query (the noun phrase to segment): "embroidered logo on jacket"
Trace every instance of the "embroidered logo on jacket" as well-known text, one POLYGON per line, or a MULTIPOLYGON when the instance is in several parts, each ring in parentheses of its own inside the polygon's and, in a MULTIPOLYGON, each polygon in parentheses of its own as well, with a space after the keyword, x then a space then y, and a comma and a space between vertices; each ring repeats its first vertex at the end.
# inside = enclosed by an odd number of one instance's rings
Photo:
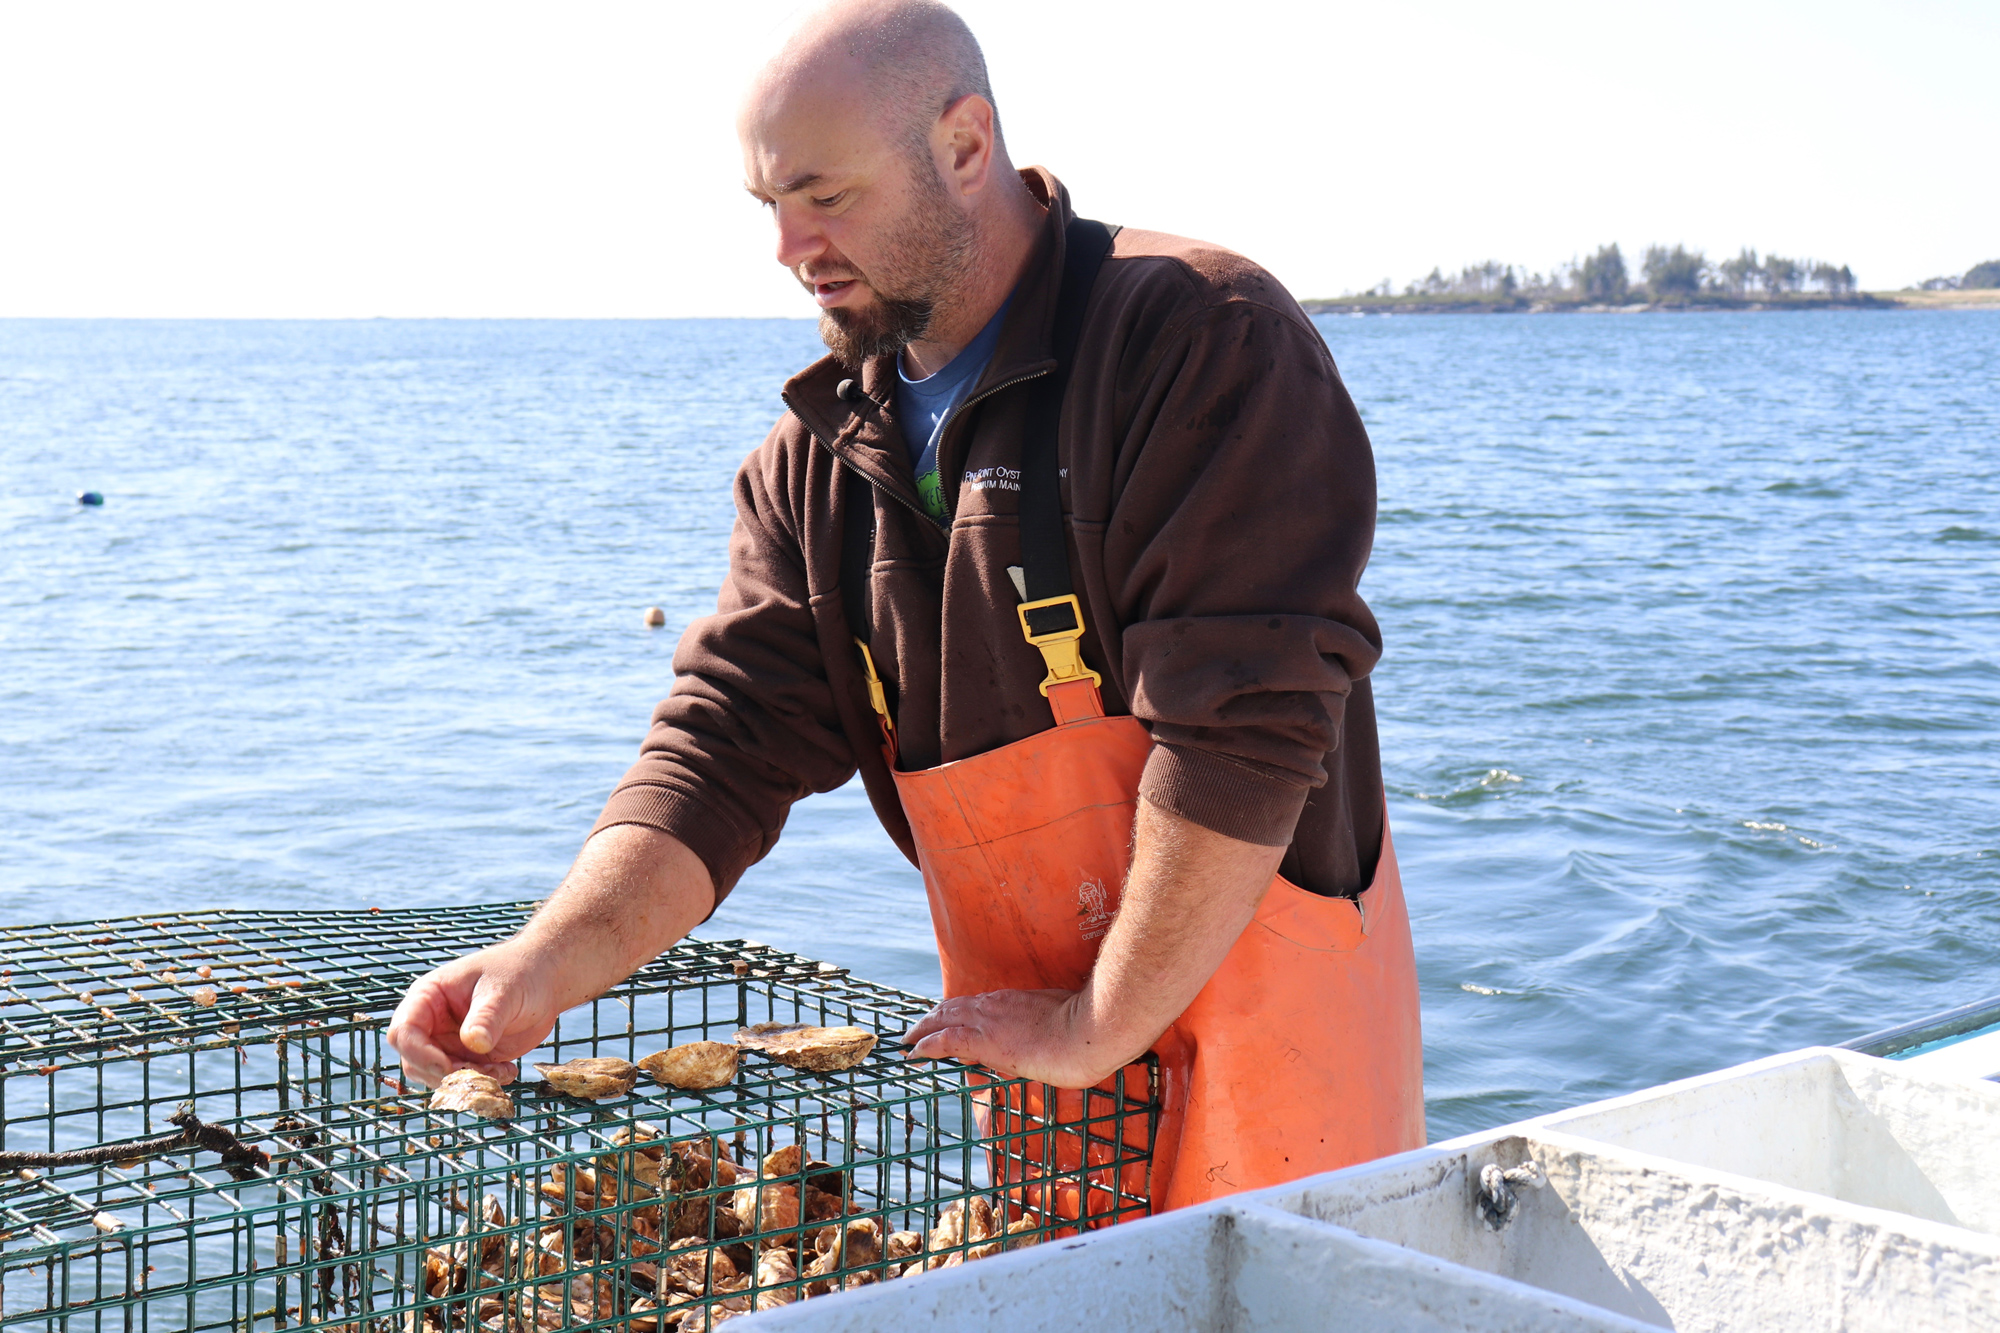
POLYGON ((968 469, 964 475, 963 484, 976 490, 999 489, 1020 491, 1020 474, 1018 470, 997 466, 975 469, 968 469))

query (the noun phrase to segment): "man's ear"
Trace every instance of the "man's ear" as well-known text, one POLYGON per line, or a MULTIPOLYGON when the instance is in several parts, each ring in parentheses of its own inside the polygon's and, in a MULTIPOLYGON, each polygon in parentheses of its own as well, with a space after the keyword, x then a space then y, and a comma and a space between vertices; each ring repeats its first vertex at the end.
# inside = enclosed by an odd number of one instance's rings
POLYGON ((974 194, 985 186, 996 156, 995 116, 993 105, 977 93, 965 95, 944 109, 933 132, 938 161, 962 194, 974 194))

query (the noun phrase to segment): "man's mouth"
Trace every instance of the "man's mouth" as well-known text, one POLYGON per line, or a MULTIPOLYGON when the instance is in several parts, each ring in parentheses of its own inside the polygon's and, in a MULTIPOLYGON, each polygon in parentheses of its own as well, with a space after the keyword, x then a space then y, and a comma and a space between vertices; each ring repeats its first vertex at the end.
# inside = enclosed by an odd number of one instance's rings
POLYGON ((840 304, 847 296, 851 290, 859 285, 857 279, 843 279, 828 281, 817 281, 813 283, 812 288, 816 302, 823 307, 829 307, 840 304))

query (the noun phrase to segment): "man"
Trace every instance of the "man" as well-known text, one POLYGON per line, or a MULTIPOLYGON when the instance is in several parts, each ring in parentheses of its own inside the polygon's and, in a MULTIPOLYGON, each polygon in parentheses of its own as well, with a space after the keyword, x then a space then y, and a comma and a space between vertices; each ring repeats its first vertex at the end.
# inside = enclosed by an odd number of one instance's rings
POLYGON ((519 936, 439 969, 412 986, 389 1032, 410 1076, 428 1083, 469 1064, 508 1079, 562 1011, 600 994, 694 928, 775 841, 792 802, 861 774, 883 825, 925 873, 950 997, 906 1036, 915 1057, 954 1058, 1069 1089, 1095 1086, 1150 1050, 1159 1055, 1167 1102, 1155 1155, 1154 1206, 1169 1207, 1421 1144, 1422 1116, 1414 966, 1384 810, 1368 676, 1380 635, 1356 588, 1371 546, 1375 493, 1368 440, 1321 339, 1279 284, 1240 256, 1196 241, 1078 221, 1052 175, 1011 166, 976 41, 953 12, 928 0, 842 0, 809 15, 755 79, 739 119, 748 188, 773 214, 779 259, 815 297, 830 355, 786 384, 787 415, 738 473, 730 571, 715 615, 688 628, 640 760, 617 787, 566 881, 519 936))

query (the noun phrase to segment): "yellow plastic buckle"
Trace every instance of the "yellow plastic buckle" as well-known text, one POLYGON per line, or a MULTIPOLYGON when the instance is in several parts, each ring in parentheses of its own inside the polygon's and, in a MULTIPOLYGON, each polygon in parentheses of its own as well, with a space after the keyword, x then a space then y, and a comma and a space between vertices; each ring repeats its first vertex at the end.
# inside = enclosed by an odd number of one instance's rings
POLYGON ((879 715, 885 728, 893 733, 894 725, 887 704, 885 686, 878 673, 868 645, 857 637, 854 641, 861 653, 871 707, 879 715))
POLYGON ((1045 698, 1051 686, 1084 679, 1101 688, 1102 676, 1085 665, 1080 652, 1080 640, 1084 632, 1084 623, 1078 598, 1073 593, 1057 597, 1022 603, 1017 609, 1025 639, 1041 652, 1049 669, 1049 674, 1040 685, 1040 691, 1045 698), (1029 612, 1063 605, 1069 606, 1073 626, 1037 635, 1029 621, 1029 612))

